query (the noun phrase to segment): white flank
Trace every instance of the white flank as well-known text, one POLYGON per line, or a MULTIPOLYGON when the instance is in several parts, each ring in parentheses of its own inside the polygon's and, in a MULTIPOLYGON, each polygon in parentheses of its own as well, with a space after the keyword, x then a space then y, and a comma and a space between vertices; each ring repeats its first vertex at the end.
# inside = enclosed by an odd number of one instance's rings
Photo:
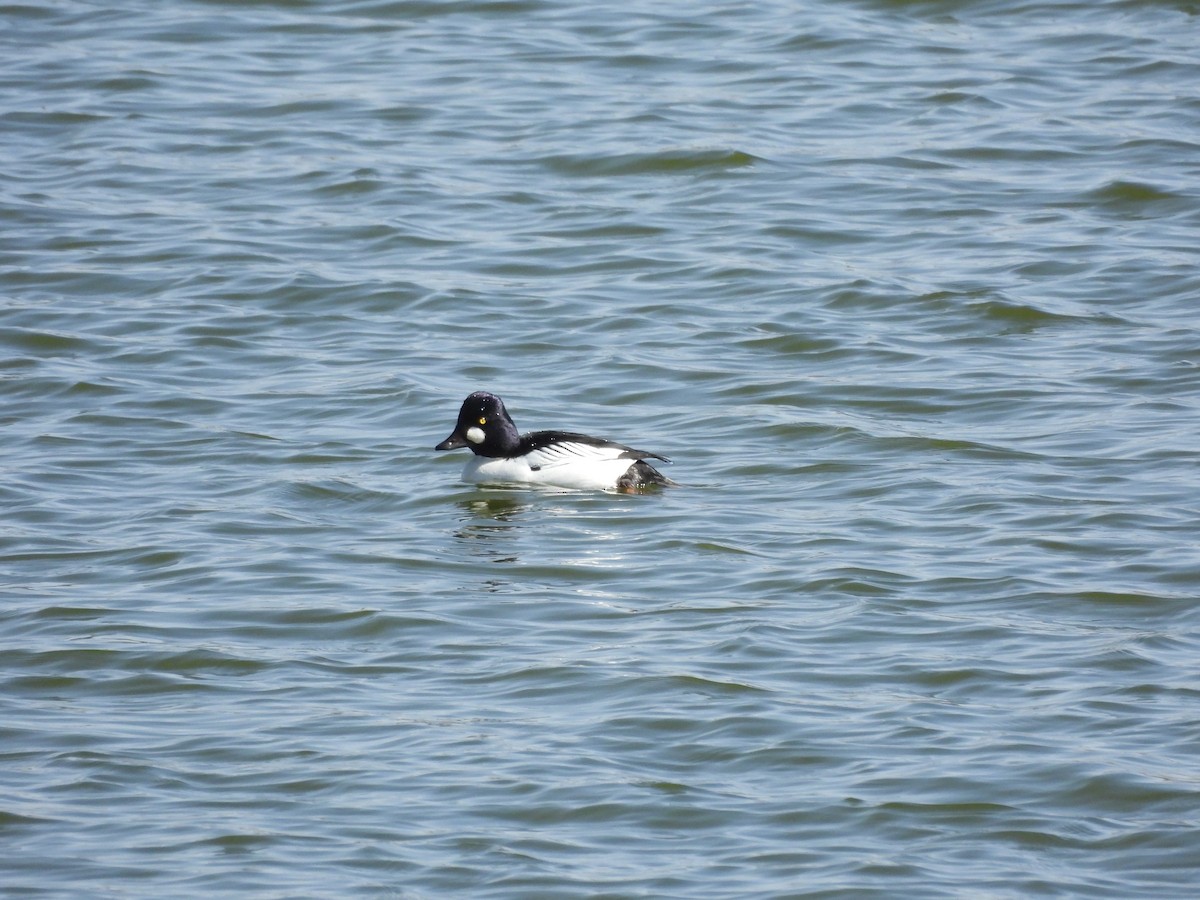
POLYGON ((623 448, 566 442, 539 449, 519 458, 501 459, 473 457, 464 468, 462 479, 469 482, 481 483, 537 484, 553 487, 580 490, 610 490, 615 488, 617 481, 635 461, 628 458, 618 458, 623 448))

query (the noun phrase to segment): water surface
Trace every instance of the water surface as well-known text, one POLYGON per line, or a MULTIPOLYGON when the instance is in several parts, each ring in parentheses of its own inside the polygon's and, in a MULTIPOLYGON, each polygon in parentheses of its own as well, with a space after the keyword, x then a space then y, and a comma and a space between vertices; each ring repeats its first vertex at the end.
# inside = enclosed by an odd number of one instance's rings
POLYGON ((789 897, 1164 897, 1195 890, 1200 800, 1199 442, 1200 66, 1195 2, 620 4, 342 1, 1 6, 0 368, 0 591, 0 880, 14 896, 789 897), (669 455, 681 488, 643 496, 478 489, 457 482, 463 455, 432 452, 473 389, 499 392, 521 427, 585 430, 669 455))

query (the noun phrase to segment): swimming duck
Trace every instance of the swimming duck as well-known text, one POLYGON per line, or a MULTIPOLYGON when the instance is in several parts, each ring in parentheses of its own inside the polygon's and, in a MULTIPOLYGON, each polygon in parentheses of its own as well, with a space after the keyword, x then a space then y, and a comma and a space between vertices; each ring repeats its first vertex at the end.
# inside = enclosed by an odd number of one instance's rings
POLYGON ((453 433, 435 447, 438 451, 469 447, 474 455, 463 470, 462 481, 479 483, 528 484, 580 490, 606 490, 633 493, 644 487, 676 484, 651 466, 647 459, 670 460, 658 454, 635 449, 612 441, 574 432, 550 430, 519 434, 501 399, 489 392, 477 391, 463 401, 453 433))

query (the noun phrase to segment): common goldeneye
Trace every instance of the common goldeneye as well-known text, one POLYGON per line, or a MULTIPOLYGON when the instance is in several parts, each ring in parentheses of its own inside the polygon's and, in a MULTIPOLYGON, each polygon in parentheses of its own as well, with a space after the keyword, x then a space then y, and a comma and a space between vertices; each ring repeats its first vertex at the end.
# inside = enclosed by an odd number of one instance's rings
POLYGON ((571 489, 612 490, 631 493, 646 486, 676 484, 644 460, 651 458, 670 462, 666 457, 583 434, 553 430, 519 434, 501 399, 491 393, 480 391, 469 395, 462 404, 454 431, 434 448, 439 451, 470 447, 474 455, 463 470, 462 480, 469 482, 532 484, 571 489))

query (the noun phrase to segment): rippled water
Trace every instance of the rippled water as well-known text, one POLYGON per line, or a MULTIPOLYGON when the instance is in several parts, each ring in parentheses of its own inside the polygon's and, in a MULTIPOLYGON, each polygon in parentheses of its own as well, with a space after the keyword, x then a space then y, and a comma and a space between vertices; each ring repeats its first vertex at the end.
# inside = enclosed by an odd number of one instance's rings
POLYGON ((286 1, 0 5, 0 338, 1 342, 0 884, 14 896, 886 897, 1185 896, 1200 879, 1200 549, 1200 100, 1196 2, 613 4, 286 1), (458 483, 463 454, 434 454, 466 393, 480 387, 502 394, 520 427, 583 429, 670 455, 680 488, 645 496, 483 490, 458 483))

